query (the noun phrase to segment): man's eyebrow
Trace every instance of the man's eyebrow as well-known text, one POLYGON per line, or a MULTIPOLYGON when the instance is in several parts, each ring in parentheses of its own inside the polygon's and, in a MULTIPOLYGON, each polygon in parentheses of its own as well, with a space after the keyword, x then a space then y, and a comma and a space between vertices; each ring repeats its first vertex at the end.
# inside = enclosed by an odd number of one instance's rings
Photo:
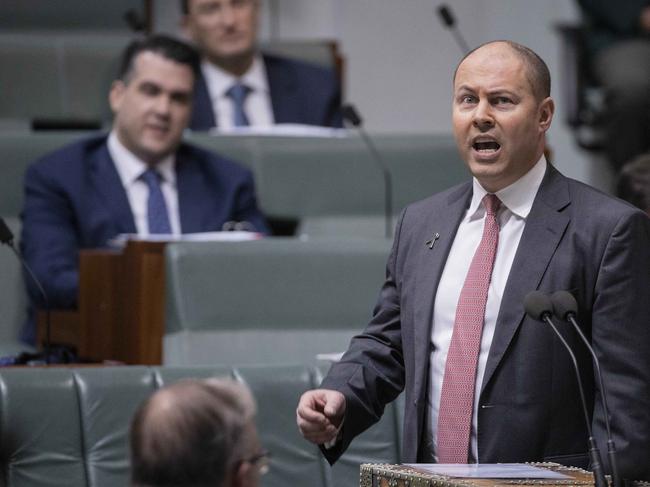
POLYGON ((456 89, 456 91, 469 91, 474 92, 475 90, 471 87, 469 85, 463 84, 456 89))

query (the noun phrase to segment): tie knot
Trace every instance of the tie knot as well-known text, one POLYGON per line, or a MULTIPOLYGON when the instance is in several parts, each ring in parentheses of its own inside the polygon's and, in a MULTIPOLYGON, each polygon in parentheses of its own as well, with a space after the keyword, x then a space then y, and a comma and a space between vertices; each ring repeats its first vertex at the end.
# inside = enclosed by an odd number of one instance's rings
POLYGON ((494 215, 497 213, 501 205, 501 202, 498 197, 494 194, 486 194, 483 199, 483 203, 487 214, 494 215))
POLYGON ((252 91, 250 87, 244 84, 237 82, 230 87, 225 94, 237 103, 243 103, 247 95, 252 91))
POLYGON ((162 178, 160 174, 157 170, 153 168, 149 168, 143 172, 139 178, 146 183, 149 187, 154 186, 160 186, 160 182, 162 178))

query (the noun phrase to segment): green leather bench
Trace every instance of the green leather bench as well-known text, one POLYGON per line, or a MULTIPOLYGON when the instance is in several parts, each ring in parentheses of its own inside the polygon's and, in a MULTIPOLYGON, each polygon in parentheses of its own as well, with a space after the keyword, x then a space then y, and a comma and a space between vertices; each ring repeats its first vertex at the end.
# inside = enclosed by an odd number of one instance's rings
POLYGON ((158 388, 182 378, 195 377, 227 376, 248 384, 258 403, 257 423, 263 445, 272 452, 270 472, 262 479, 262 487, 358 487, 360 462, 399 462, 399 440, 398 409, 390 405, 381 421, 356 440, 352 447, 334 468, 330 468, 315 446, 301 438, 295 424, 295 407, 302 392, 318 385, 321 377, 317 369, 296 365, 279 367, 252 367, 156 368, 140 367, 0 369, 0 485, 8 487, 112 487, 129 485, 128 431, 131 417, 139 403, 158 388))
POLYGON ((343 352, 347 348, 350 338, 361 331, 369 320, 383 279, 391 241, 383 239, 315 239, 270 238, 255 241, 235 242, 171 243, 166 248, 166 328, 163 351, 163 362, 167 365, 185 365, 277 363, 295 362, 315 364, 315 354, 343 352))

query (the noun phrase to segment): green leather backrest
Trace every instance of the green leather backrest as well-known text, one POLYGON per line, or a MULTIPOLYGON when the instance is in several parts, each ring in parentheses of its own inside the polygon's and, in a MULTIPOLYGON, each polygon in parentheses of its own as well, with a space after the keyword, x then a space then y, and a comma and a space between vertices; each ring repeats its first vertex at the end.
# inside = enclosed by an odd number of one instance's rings
POLYGON ((5 33, 0 34, 0 65, 7 67, 0 72, 0 119, 80 119, 106 123, 110 118, 108 94, 111 83, 116 77, 119 59, 124 48, 131 39, 131 34, 87 34, 40 32, 5 33))
MULTIPOLYGON (((308 219, 344 216, 375 216, 384 214, 384 182, 381 170, 360 137, 353 132, 338 131, 334 137, 245 136, 210 135, 205 133, 189 133, 188 140, 233 158, 251 167, 254 171, 260 206, 268 216, 281 218, 308 219)), ((468 173, 457 151, 453 137, 445 135, 413 134, 373 135, 372 139, 384 164, 391 175, 393 190, 393 211, 396 215, 405 206, 467 179, 468 173)))
POLYGON ((267 238, 261 240, 241 242, 173 243, 168 245, 165 251, 167 291, 166 331, 171 332, 186 330, 309 329, 363 328, 369 319, 384 277, 385 265, 391 243, 384 239, 319 239, 267 238))
POLYGON ((53 32, 59 29, 68 31, 72 29, 79 29, 87 32, 99 30, 113 30, 128 31, 128 26, 123 18, 124 13, 133 7, 141 12, 144 2, 140 0, 112 0, 108 2, 89 2, 85 0, 58 0, 54 2, 44 2, 40 0, 1 0, 0 5, 0 29, 22 31, 36 29, 46 29, 53 32))
POLYGON ((323 487, 357 487, 360 462, 398 462, 394 414, 388 411, 380 423, 359 438, 359 442, 342 459, 339 467, 331 470, 315 446, 300 437, 295 424, 295 407, 302 392, 318 386, 321 377, 316 369, 296 365, 280 367, 255 367, 159 368, 140 367, 1 369, 0 375, 0 485, 7 487, 109 487, 129 485, 128 432, 132 415, 139 404, 157 388, 182 378, 197 377, 228 376, 248 384, 258 404, 257 425, 263 445, 272 452, 271 469, 268 475, 262 478, 262 487, 306 486, 323 487))

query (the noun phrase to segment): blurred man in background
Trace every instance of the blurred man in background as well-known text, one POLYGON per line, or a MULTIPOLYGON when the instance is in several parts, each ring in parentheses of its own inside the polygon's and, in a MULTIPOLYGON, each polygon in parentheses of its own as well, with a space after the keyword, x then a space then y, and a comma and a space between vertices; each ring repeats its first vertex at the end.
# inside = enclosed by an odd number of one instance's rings
POLYGON ((341 96, 339 83, 333 70, 299 61, 260 53, 257 44, 257 35, 260 7, 260 0, 182 0, 183 26, 202 54, 201 76, 197 79, 192 117, 190 128, 197 130, 205 130, 213 127, 226 128, 237 126, 268 126, 281 123, 290 123, 337 127, 343 126, 340 111, 341 96))

